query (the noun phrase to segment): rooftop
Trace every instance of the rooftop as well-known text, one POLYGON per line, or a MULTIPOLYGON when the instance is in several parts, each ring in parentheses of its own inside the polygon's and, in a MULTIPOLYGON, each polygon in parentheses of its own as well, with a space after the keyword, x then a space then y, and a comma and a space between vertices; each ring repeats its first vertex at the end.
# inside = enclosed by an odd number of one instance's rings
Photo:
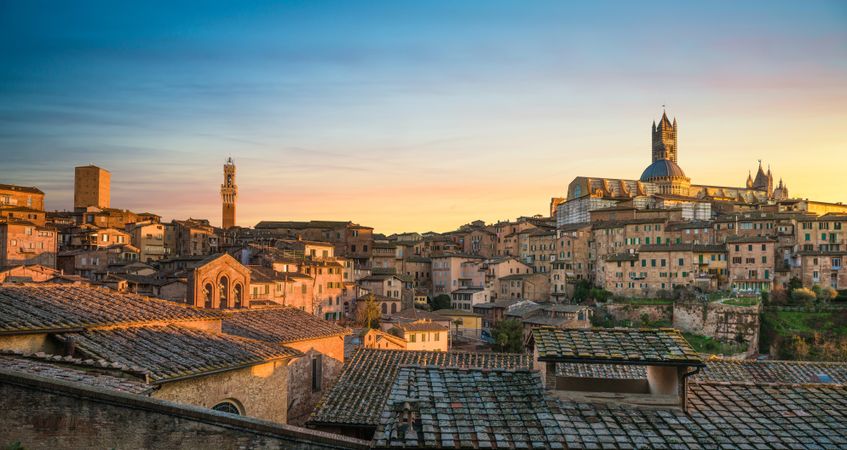
POLYGON ((405 367, 400 369, 390 389, 374 440, 374 447, 439 448, 564 448, 562 431, 559 424, 554 418, 555 402, 546 398, 537 372, 526 370, 475 370, 435 367, 405 367), (410 413, 415 419, 410 425, 406 419, 410 413))
POLYGON ((562 329, 546 327, 532 329, 539 361, 556 362, 603 362, 625 364, 664 365, 703 365, 702 359, 687 342, 679 331, 672 329, 655 329, 599 328, 587 330, 583 329, 562 329))
POLYGON ((17 334, 69 330, 111 325, 139 324, 149 322, 174 322, 218 319, 213 313, 177 304, 173 302, 130 294, 124 294, 104 288, 97 288, 88 286, 59 284, 43 284, 25 285, 0 285, 0 334, 17 334))
POLYGON ((310 420, 314 423, 369 426, 375 427, 380 423, 379 419, 401 366, 413 365, 420 367, 426 366, 491 369, 499 368, 508 369, 532 369, 531 355, 519 354, 386 350, 359 348, 347 362, 338 381, 324 397, 310 420))
POLYGON ((121 327, 63 334, 58 336, 61 340, 73 339, 76 351, 88 358, 115 362, 139 370, 148 375, 154 384, 177 379, 237 368, 301 355, 298 351, 277 345, 225 334, 211 333, 174 325, 159 325, 138 327, 121 327))
POLYGON ((78 383, 90 386, 137 394, 146 394, 152 390, 153 386, 145 383, 142 379, 130 376, 126 376, 119 372, 109 373, 106 369, 108 364, 86 363, 82 360, 69 357, 39 355, 1 354, 0 359, 0 366, 16 372, 40 376, 47 378, 78 383))
POLYGON ((350 330, 341 327, 294 307, 284 306, 282 307, 272 307, 252 310, 246 309, 227 311, 224 315, 222 325, 223 332, 247 338, 268 342, 283 343, 350 334, 350 330))

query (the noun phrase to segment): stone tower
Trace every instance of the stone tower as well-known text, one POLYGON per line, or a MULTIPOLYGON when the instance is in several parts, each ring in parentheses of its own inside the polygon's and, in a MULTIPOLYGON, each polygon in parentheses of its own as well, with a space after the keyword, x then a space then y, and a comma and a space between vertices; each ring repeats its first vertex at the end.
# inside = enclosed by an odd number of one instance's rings
POLYGON ((663 115, 658 125, 654 122, 652 128, 652 162, 659 160, 666 159, 678 164, 677 157, 677 138, 678 126, 675 118, 672 124, 663 110, 663 115))
POLYGON ((236 167, 231 157, 229 157, 223 167, 224 169, 224 182, 221 186, 222 210, 222 228, 227 229, 235 226, 237 190, 237 186, 235 183, 236 167))

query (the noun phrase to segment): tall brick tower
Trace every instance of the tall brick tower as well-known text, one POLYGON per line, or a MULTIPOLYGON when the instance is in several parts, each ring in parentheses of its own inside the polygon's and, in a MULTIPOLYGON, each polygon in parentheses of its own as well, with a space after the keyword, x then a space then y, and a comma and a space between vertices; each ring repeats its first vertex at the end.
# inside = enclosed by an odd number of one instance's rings
POLYGON ((678 163, 677 158, 677 135, 678 127, 675 117, 672 124, 664 111, 658 126, 654 121, 652 129, 652 159, 654 162, 658 160, 665 159, 678 163))
POLYGON ((222 228, 227 229, 235 226, 237 190, 237 186, 235 183, 236 167, 231 157, 227 159, 224 167, 224 184, 221 185, 222 209, 222 228))

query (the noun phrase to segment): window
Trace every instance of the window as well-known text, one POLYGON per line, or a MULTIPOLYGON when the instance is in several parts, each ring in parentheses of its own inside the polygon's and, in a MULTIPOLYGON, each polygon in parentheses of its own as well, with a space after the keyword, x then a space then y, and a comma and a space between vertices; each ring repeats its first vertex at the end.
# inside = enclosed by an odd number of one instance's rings
POLYGON ((228 303, 228 299, 229 283, 228 278, 225 276, 220 279, 219 285, 219 308, 223 309, 229 306, 228 303))
POLYGON ((678 260, 678 264, 679 266, 683 266, 684 264, 684 260, 683 258, 679 258, 678 260))
POLYGON ((409 336, 409 342, 411 343, 415 343, 416 341, 416 334, 414 333, 410 333, 409 336))
POLYGON ((207 283, 204 288, 204 307, 207 308, 212 308, 212 299, 213 287, 211 283, 207 283))
POLYGON ((312 357, 311 362, 312 386, 312 391, 317 392, 321 391, 322 381, 322 355, 319 354, 312 357))
POLYGON ((233 403, 228 401, 223 402, 219 403, 212 408, 213 410, 230 414, 241 415, 239 408, 233 403))

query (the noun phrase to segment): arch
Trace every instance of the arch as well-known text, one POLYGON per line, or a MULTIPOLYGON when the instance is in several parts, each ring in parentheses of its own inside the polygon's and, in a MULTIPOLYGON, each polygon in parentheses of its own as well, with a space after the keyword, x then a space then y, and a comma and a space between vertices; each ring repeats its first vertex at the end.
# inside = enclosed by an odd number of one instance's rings
POLYGON ((243 304, 243 289, 241 283, 235 283, 233 288, 233 292, 234 308, 242 308, 243 304))
POLYGON ((391 306, 391 312, 392 314, 397 313, 397 303, 392 303, 391 306))
POLYGON ((213 406, 212 409, 218 411, 236 415, 243 415, 244 411, 243 407, 240 402, 234 399, 226 399, 213 406))
POLYGON ((214 290, 213 286, 211 282, 205 283, 203 291, 204 305, 205 308, 212 308, 213 302, 213 294, 214 290))
POLYGON ((382 314, 387 314, 387 304, 383 302, 381 305, 381 310, 382 314))
POLYGON ((223 309, 228 307, 229 295, 229 280, 227 276, 222 276, 219 281, 218 285, 219 293, 219 308, 223 309))

